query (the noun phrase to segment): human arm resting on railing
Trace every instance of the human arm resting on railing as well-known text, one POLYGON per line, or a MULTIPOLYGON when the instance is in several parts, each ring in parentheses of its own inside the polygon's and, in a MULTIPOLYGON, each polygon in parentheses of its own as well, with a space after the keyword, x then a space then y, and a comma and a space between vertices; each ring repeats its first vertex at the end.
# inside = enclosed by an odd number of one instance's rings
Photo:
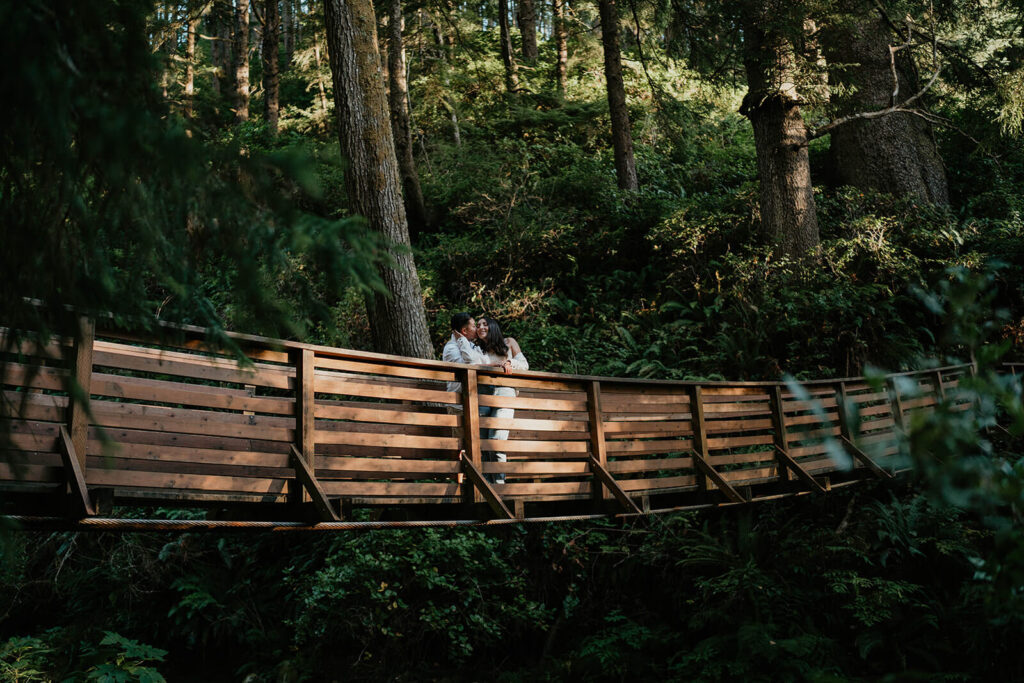
POLYGON ((510 366, 512 370, 523 371, 529 370, 529 364, 518 343, 515 339, 510 337, 506 341, 509 348, 510 356, 510 366))

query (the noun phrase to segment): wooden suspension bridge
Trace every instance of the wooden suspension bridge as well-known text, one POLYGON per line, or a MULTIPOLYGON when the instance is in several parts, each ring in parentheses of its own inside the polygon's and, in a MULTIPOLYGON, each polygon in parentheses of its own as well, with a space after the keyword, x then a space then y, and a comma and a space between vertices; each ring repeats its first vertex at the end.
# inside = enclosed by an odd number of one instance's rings
POLYGON ((4 338, 2 430, 8 440, 0 457, 0 512, 27 527, 86 529, 339 529, 372 526, 487 524, 652 513, 670 510, 728 505, 827 491, 868 478, 891 478, 898 465, 897 433, 914 414, 946 401, 963 410, 971 405, 957 388, 972 366, 954 366, 886 376, 883 387, 861 378, 804 382, 799 389, 780 382, 672 382, 529 372, 506 374, 491 369, 348 350, 242 335, 230 335, 249 361, 207 347, 203 328, 180 327, 175 342, 101 330, 85 319, 79 341, 55 338, 43 345, 4 338), (109 516, 113 505, 206 509, 185 519, 119 519, 109 516), (513 418, 479 417, 479 407, 514 408, 513 418), (488 439, 489 430, 509 430, 508 440, 488 439), (517 396, 493 395, 492 387, 515 388, 517 396), (492 462, 486 454, 506 452, 507 462, 492 462))

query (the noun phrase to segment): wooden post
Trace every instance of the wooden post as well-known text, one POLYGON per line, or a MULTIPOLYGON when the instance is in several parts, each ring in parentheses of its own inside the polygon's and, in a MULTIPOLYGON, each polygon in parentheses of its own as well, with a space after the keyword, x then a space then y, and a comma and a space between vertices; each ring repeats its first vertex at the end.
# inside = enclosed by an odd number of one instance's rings
POLYGON ((941 370, 936 370, 933 374, 934 391, 938 401, 944 401, 946 398, 945 389, 943 385, 943 380, 941 370))
POLYGON ((785 421, 784 407, 781 395, 781 388, 778 384, 771 388, 770 400, 773 428, 773 439, 776 451, 778 478, 782 481, 790 481, 790 470, 782 459, 779 453, 788 454, 788 436, 785 421))
POLYGON ((91 379, 93 367, 93 353, 95 337, 95 322, 84 317, 79 320, 79 335, 75 342, 71 357, 70 376, 68 382, 69 406, 67 418, 71 445, 83 476, 86 471, 86 459, 89 427, 88 404, 91 391, 91 379))
MULTIPOLYGON (((296 349, 292 355, 296 372, 295 379, 295 425, 294 440, 296 447, 310 471, 315 474, 315 356, 311 349, 296 349)), ((295 504, 311 501, 309 493, 300 480, 289 482, 288 500, 295 504)))
POLYGON ((905 431, 902 398, 901 398, 895 378, 889 378, 887 381, 888 387, 891 393, 890 398, 891 409, 895 423, 901 431, 905 431))
MULTIPOLYGON (((702 389, 700 385, 692 385, 689 390, 691 421, 691 425, 693 433, 693 450, 701 458, 705 458, 707 454, 707 439, 702 398, 702 389)), ((695 458, 694 467, 697 485, 703 491, 707 491, 707 478, 704 471, 695 458)))
MULTIPOLYGON (((607 447, 605 439, 603 423, 603 413, 601 403, 601 390, 599 380, 593 380, 586 385, 589 422, 590 428, 590 443, 592 457, 602 470, 607 468, 607 447)), ((592 468, 594 477, 592 484, 592 494, 594 501, 600 502, 607 496, 597 469, 592 468)))
MULTIPOLYGON (((478 471, 482 470, 482 455, 480 438, 479 394, 476 368, 467 367, 459 370, 458 374, 461 375, 463 418, 463 448, 470 463, 478 471)), ((462 483, 462 500, 466 503, 482 502, 483 498, 468 477, 464 477, 462 483)))

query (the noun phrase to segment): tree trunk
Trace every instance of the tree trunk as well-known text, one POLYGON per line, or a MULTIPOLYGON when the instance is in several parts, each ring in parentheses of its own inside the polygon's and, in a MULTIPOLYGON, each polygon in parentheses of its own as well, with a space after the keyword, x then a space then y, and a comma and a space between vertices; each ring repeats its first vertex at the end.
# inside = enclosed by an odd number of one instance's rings
POLYGON ((556 76, 557 90, 560 96, 564 99, 567 86, 568 34, 565 12, 567 0, 553 0, 554 36, 556 44, 557 59, 556 64, 556 76))
POLYGON ((415 239, 427 226, 426 212, 421 188, 413 155, 413 148, 410 124, 408 89, 406 74, 406 64, 402 33, 403 27, 403 18, 401 0, 390 0, 388 55, 389 69, 389 100, 396 155, 402 179, 404 200, 411 238, 415 239))
POLYGON ((346 187, 353 211, 364 217, 371 228, 399 247, 389 252, 395 266, 381 266, 380 274, 389 295, 374 294, 367 297, 368 316, 375 350, 382 352, 424 358, 433 358, 416 266, 412 256, 397 161, 382 80, 374 11, 371 0, 324 0, 329 58, 333 77, 335 102, 342 153, 350 163, 345 175, 346 187))
POLYGON ((211 46, 211 59, 214 68, 213 75, 213 89, 219 95, 224 95, 233 91, 234 87, 233 27, 234 23, 233 9, 229 0, 214 0, 209 16, 211 34, 213 38, 211 46))
POLYGON ((743 5, 744 59, 748 89, 740 111, 751 121, 754 133, 760 189, 761 228, 766 239, 788 255, 800 255, 816 247, 819 242, 818 229, 808 155, 807 132, 800 110, 801 98, 795 87, 797 77, 794 47, 776 28, 781 20, 772 0, 750 0, 743 5))
MULTIPOLYGON (((878 119, 856 120, 842 125, 831 132, 830 147, 838 182, 867 190, 875 190, 905 196, 940 205, 948 205, 948 186, 943 162, 936 146, 931 125, 920 117, 906 113, 896 113, 878 119)), ((883 109, 891 105, 894 87, 890 46, 898 44, 888 27, 881 19, 865 18, 855 22, 851 21, 830 31, 825 42, 827 58, 830 64, 843 64, 829 75, 832 81, 843 86, 833 98, 838 116, 883 109)), ((896 100, 901 101, 913 95, 919 88, 910 57, 903 51, 897 53, 896 62, 899 90, 896 100)))
POLYGON ((609 105, 616 172, 619 188, 627 190, 637 190, 638 184, 631 134, 631 126, 624 88, 619 43, 619 25, 615 0, 598 0, 600 16, 607 92, 609 105))
POLYGON ((264 99, 264 116, 271 135, 276 136, 278 132, 278 127, 280 100, 279 38, 280 18, 278 11, 278 0, 265 0, 264 9, 264 21, 262 47, 264 99))
POLYGON ((284 53, 284 70, 287 70, 290 66, 295 47, 294 22, 294 0, 283 0, 281 17, 282 21, 282 34, 284 53))
POLYGON ((249 115, 249 0, 236 0, 235 30, 234 41, 235 75, 235 104, 236 122, 248 121, 249 115))
POLYGON ((199 23, 199 18, 198 13, 189 19, 187 25, 187 33, 185 59, 184 110, 186 117, 192 118, 194 110, 194 91, 195 69, 196 36, 199 23))
POLYGON ((517 8, 517 20, 522 38, 522 48, 524 63, 531 64, 536 62, 538 56, 537 33, 537 21, 534 0, 519 0, 517 8))
POLYGON ((314 55, 317 75, 318 97, 322 118, 323 130, 326 130, 328 119, 328 103, 324 79, 322 71, 321 40, 319 35, 314 34, 314 55))
POLYGON ((519 82, 516 64, 511 39, 508 14, 508 0, 498 0, 499 8, 499 23, 501 54, 505 72, 506 89, 511 94, 516 94, 519 89, 519 82))

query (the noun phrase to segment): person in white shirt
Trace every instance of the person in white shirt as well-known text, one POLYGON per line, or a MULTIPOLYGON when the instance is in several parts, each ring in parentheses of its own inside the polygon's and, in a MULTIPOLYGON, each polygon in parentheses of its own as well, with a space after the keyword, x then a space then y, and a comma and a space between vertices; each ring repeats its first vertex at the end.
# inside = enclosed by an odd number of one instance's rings
MULTIPOLYGON (((481 318, 477 328, 477 339, 489 362, 493 364, 500 363, 509 370, 529 370, 529 364, 518 343, 513 337, 504 337, 499 323, 494 318, 481 318)), ((495 396, 514 397, 518 394, 513 387, 497 386, 492 388, 495 396)), ((514 408, 500 407, 492 412, 491 417, 510 419, 514 417, 514 408)), ((493 429, 490 436, 491 440, 508 440, 509 429, 493 429)), ((497 462, 507 462, 506 453, 496 452, 494 457, 497 462)), ((502 473, 497 476, 496 483, 503 484, 506 476, 502 473)))
MULTIPOLYGON (((451 320, 452 336, 443 349, 442 361, 496 368, 502 368, 507 374, 511 369, 511 361, 492 362, 482 350, 473 343, 477 338, 478 329, 475 320, 468 312, 455 313, 451 320)), ((478 395, 494 395, 494 387, 488 384, 478 384, 478 395)), ((480 417, 490 417, 494 411, 493 407, 480 405, 479 410, 480 417)), ((448 383, 447 391, 461 392, 461 383, 453 381, 448 383)), ((495 454, 489 450, 482 453, 484 461, 495 462, 495 454)), ((492 439, 494 430, 482 428, 481 433, 483 439, 492 439)), ((488 480, 496 481, 495 477, 488 475, 488 480)))

